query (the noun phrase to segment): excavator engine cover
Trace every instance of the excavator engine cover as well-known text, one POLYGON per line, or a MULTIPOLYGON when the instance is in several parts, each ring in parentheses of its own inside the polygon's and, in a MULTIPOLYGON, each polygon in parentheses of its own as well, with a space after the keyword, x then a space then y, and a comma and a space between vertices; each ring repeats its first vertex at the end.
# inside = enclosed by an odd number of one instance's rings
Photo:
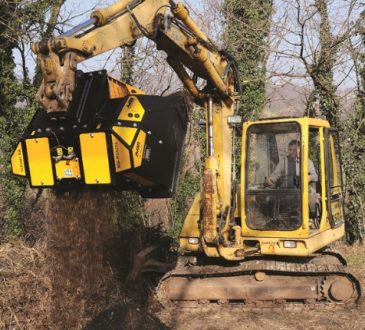
POLYGON ((97 186, 108 186, 123 190, 136 190, 145 198, 164 198, 173 196, 176 189, 181 156, 188 123, 190 104, 184 93, 176 93, 166 97, 145 95, 137 89, 109 77, 104 70, 90 73, 77 72, 77 86, 68 113, 51 117, 43 109, 39 109, 26 129, 11 158, 13 174, 29 178, 31 187, 50 187, 73 190, 86 185, 97 186))

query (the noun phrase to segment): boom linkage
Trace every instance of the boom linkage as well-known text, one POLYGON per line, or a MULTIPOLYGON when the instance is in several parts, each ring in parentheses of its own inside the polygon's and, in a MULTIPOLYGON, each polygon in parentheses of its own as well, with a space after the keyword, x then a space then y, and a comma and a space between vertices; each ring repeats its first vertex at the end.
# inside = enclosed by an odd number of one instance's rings
POLYGON ((189 92, 196 100, 203 104, 209 97, 218 93, 220 97, 228 106, 232 106, 234 95, 234 83, 230 77, 231 61, 227 56, 220 52, 198 27, 192 19, 184 5, 165 0, 127 1, 123 0, 109 7, 93 11, 90 19, 61 36, 45 40, 32 44, 32 51, 39 56, 43 78, 43 82, 37 94, 37 100, 48 113, 66 113, 75 89, 75 73, 78 63, 112 49, 127 46, 144 36, 155 41, 157 49, 164 50, 167 54, 167 61, 182 81, 189 92), (208 92, 199 90, 194 81, 187 72, 187 67, 193 74, 206 80, 208 92), (169 15, 169 8, 174 16, 169 15), (92 27, 85 31, 90 26, 92 27))

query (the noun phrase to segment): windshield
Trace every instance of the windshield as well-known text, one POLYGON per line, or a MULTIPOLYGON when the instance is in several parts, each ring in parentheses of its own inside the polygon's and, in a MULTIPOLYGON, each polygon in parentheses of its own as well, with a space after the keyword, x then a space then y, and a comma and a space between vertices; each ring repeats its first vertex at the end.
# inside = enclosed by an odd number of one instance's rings
POLYGON ((258 230, 296 230, 301 224, 301 188, 300 169, 301 151, 300 128, 298 124, 294 123, 281 123, 279 124, 257 124, 250 127, 248 133, 246 164, 246 207, 247 223, 248 227, 258 230))

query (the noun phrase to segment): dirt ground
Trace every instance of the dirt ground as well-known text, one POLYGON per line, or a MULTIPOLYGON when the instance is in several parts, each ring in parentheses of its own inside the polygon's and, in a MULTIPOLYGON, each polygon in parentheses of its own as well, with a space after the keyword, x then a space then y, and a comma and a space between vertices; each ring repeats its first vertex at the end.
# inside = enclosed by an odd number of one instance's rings
POLYGON ((209 330, 242 329, 296 329, 300 330, 335 329, 365 329, 365 308, 363 303, 355 308, 348 308, 332 310, 319 310, 303 311, 299 310, 295 311, 277 311, 245 312, 238 310, 230 310, 222 308, 200 309, 166 310, 155 312, 148 311, 138 306, 134 305, 120 305, 103 313, 87 325, 86 330, 113 329, 184 329, 201 330, 205 329, 209 330))
POLYGON ((317 311, 305 312, 270 312, 250 313, 217 311, 216 313, 195 311, 196 312, 184 312, 178 315, 176 319, 169 323, 172 329, 252 329, 297 329, 301 330, 328 329, 365 329, 365 312, 363 308, 358 310, 341 311, 333 313, 328 311, 326 312, 317 311))
MULTIPOLYGON (((365 300, 363 296, 357 306, 347 307, 326 308, 322 309, 318 307, 308 310, 304 310, 296 307, 292 310, 284 309, 279 311, 265 310, 250 312, 243 311, 239 307, 235 308, 218 307, 201 309, 188 308, 182 309, 162 309, 158 307, 150 306, 144 308, 141 306, 120 306, 125 313, 126 327, 115 324, 108 329, 188 329, 196 330, 233 329, 296 329, 300 330, 337 329, 365 329, 365 300), (147 321, 147 324, 139 323, 142 314, 142 320, 147 321)), ((349 247, 341 244, 337 244, 336 248, 340 250, 345 254, 354 273, 361 281, 363 288, 365 288, 365 251, 363 246, 359 246, 349 247)), ((95 323, 90 325, 87 329, 103 329, 103 327, 94 327, 95 323)), ((111 315, 107 313, 104 315, 111 315)))
MULTIPOLYGON (((122 305, 104 313, 100 317, 93 320, 86 329, 179 329, 206 330, 223 329, 294 329, 302 330, 335 329, 365 329, 365 299, 362 297, 357 307, 338 307, 334 309, 326 308, 322 309, 316 308, 309 310, 298 309, 290 310, 285 309, 278 311, 267 310, 248 312, 238 308, 233 309, 223 307, 205 308, 163 309, 154 304, 147 306, 143 304, 135 305, 131 304, 122 305)), ((365 253, 363 246, 350 247, 339 244, 335 247, 345 254, 354 273, 361 281, 363 287, 365 287, 365 253)))
MULTIPOLYGON (((48 196, 44 209, 42 231, 38 227, 31 230, 34 234, 24 240, 4 243, 0 244, 0 329, 84 329, 88 330, 145 329, 272 329, 365 329, 365 303, 363 298, 357 307, 332 310, 322 309, 290 311, 286 310, 276 311, 245 312, 239 309, 214 308, 184 309, 162 309, 153 298, 153 290, 158 278, 145 275, 140 277, 135 283, 127 282, 127 276, 131 267, 134 251, 139 251, 145 239, 137 227, 128 232, 115 232, 107 226, 110 203, 107 195, 90 193, 79 196, 57 196, 57 201, 48 196), (41 231, 43 236, 38 240, 41 231)), ((351 268, 365 288, 365 246, 347 246, 339 244, 335 247, 345 254, 351 268)))
MULTIPOLYGON (((353 308, 320 309, 289 311, 288 310, 278 311, 243 312, 239 310, 235 311, 230 310, 218 309, 204 311, 200 310, 171 311, 171 312, 164 311, 160 312, 160 319, 168 326, 172 329, 197 329, 195 330, 212 329, 284 329, 312 330, 327 329, 365 329, 365 299, 363 296, 357 307, 353 308)), ((357 277, 361 282, 363 288, 365 288, 365 247, 359 245, 350 247, 342 244, 338 244, 334 247, 345 255, 352 270, 357 277)))
MULTIPOLYGON (((101 267, 98 259, 94 259, 94 265, 85 257, 77 260, 86 264, 79 268, 76 263, 70 262, 63 265, 48 264, 45 246, 37 246, 31 248, 17 242, 15 243, 2 245, 0 249, 0 329, 84 329, 88 330, 141 329, 255 329, 344 329, 365 329, 365 301, 364 297, 356 308, 349 308, 301 310, 263 311, 248 312, 237 309, 229 309, 222 307, 191 309, 162 309, 150 296, 154 288, 149 281, 140 281, 131 286, 126 286, 123 281, 118 281, 109 267, 101 267)), ((365 288, 365 275, 364 248, 359 247, 343 247, 355 273, 365 288)), ((69 250, 66 255, 73 255, 69 250)))

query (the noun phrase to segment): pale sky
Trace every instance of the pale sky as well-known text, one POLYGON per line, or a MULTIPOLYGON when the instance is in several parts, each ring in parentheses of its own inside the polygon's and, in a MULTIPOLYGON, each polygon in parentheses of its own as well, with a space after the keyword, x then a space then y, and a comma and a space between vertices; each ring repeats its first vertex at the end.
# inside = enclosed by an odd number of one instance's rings
MULTIPOLYGON (((91 0, 87 1, 71 0, 67 0, 61 10, 60 17, 60 21, 68 21, 63 31, 65 32, 77 25, 89 19, 91 11, 97 8, 102 8, 114 3, 116 0, 91 0)), ((115 66, 115 60, 121 52, 119 48, 115 50, 104 54, 80 64, 79 69, 86 71, 90 71, 100 69, 112 70, 113 66, 115 66)), ((26 60, 30 76, 33 77, 35 68, 36 59, 30 50, 30 43, 26 44, 27 52, 26 60)), ((201 1, 186 0, 180 1, 186 4, 190 9, 199 11, 201 7, 201 1)), ((14 53, 15 60, 19 68, 16 72, 18 77, 20 77, 21 71, 20 69, 21 65, 21 59, 17 50, 14 50, 13 55, 14 53)))
MULTIPOLYGON (((281 53, 279 54, 271 53, 268 65, 269 71, 282 72, 289 72, 299 75, 304 72, 303 66, 300 60, 295 58, 299 48, 293 45, 298 39, 295 35, 295 31, 299 31, 296 25, 296 14, 294 6, 295 2, 291 0, 275 0, 274 3, 276 10, 274 16, 274 25, 276 28, 271 35, 272 43, 281 53), (276 36, 281 33, 286 37, 281 39, 276 36)), ((88 19, 91 11, 97 7, 104 7, 114 2, 113 0, 91 0, 87 1, 67 0, 61 12, 61 20, 67 20, 68 27, 64 29, 66 31, 76 25, 88 19)), ((79 68, 85 71, 90 71, 104 68, 108 70, 115 68, 120 49, 117 49, 113 51, 82 63, 79 68)), ((355 86, 354 74, 349 72, 353 62, 348 58, 344 57, 340 59, 342 64, 336 67, 335 74, 335 79, 342 82, 342 88, 349 88, 355 86)), ((349 4, 349 0, 329 0, 331 10, 330 14, 332 21, 336 23, 333 27, 335 33, 344 28, 340 23, 347 11, 349 4)), ((313 53, 317 46, 318 42, 318 34, 315 30, 316 20, 315 18, 307 31, 306 42, 306 49, 308 53, 313 53)), ((209 26, 209 22, 202 22, 207 19, 204 15, 204 5, 207 5, 207 1, 198 1, 188 0, 184 1, 193 13, 198 15, 201 20, 197 22, 209 26)), ((35 57, 28 49, 27 64, 32 77, 35 65, 35 57)), ((290 82, 298 84, 308 84, 308 79, 297 78, 297 79, 292 78, 290 82)), ((357 6, 351 14, 352 20, 356 19, 361 8, 357 6)), ((272 81, 279 84, 287 82, 287 79, 277 78, 273 78, 272 81)), ((303 6, 305 5, 310 8, 310 4, 314 0, 300 0, 303 6)), ((16 61, 20 64, 20 58, 16 51, 14 51, 16 61)), ((208 34, 213 34, 210 30, 208 34)))

